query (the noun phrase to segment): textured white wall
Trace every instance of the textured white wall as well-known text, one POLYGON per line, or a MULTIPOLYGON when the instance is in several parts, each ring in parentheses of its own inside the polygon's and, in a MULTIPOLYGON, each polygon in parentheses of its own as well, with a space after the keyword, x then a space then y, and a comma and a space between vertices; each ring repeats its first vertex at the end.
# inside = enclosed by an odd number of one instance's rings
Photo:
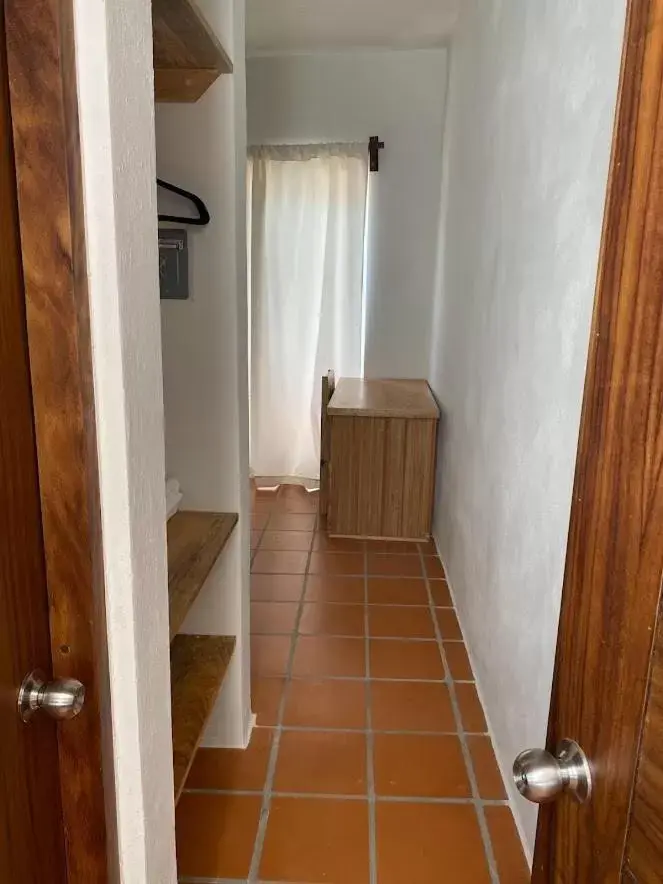
POLYGON ((247 0, 248 17, 247 38, 249 52, 270 52, 332 50, 373 47, 396 49, 434 47, 440 47, 453 30, 462 0, 391 0, 336 0, 332 4, 325 0, 278 0, 247 0))
POLYGON ((360 141, 376 134, 385 140, 386 148, 381 154, 379 174, 371 177, 371 198, 369 266, 366 319, 365 371, 368 377, 427 377, 430 323, 434 294, 440 203, 440 190, 447 53, 444 49, 420 51, 359 51, 251 58, 247 65, 249 143, 360 141))
POLYGON ((176 881, 174 833, 172 752, 170 712, 168 604, 165 533, 164 450, 155 184, 151 6, 149 0, 76 0, 76 34, 87 239, 103 533, 117 820, 111 820, 110 830, 116 829, 119 873, 122 884, 170 883, 176 881))
MULTIPOLYGON (((183 631, 237 635, 238 646, 205 739, 208 745, 244 745, 250 722, 248 582, 248 435, 245 177, 246 160, 244 6, 242 0, 206 0, 198 5, 234 61, 234 74, 221 77, 196 104, 157 105, 156 119, 158 176, 201 195, 213 218, 208 228, 189 228, 191 300, 162 302, 162 322, 167 472, 179 479, 184 493, 184 508, 240 512, 240 524, 185 623, 183 631)), ((168 201, 168 206, 187 211, 186 204, 168 201)))
MULTIPOLYGON (((626 0, 559 0, 555 3, 495 2, 488 12, 481 0, 466 0, 452 49, 441 291, 437 306, 430 375, 444 413, 440 439, 435 531, 447 568, 503 770, 508 771, 516 753, 545 739, 583 387, 618 78, 626 0)), ((517 797, 515 810, 532 848, 536 809, 517 797)))

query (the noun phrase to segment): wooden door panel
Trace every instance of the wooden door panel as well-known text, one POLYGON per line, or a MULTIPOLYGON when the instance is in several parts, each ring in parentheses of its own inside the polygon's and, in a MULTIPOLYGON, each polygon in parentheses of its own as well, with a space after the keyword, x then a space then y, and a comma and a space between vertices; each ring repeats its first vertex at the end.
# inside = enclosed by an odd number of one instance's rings
POLYGON ((56 726, 52 720, 36 719, 28 726, 20 720, 16 704, 17 690, 26 674, 36 667, 50 672, 51 661, 47 596, 28 357, 24 295, 20 261, 11 124, 9 114, 3 17, 0 9, 0 243, 0 401, 2 408, 0 427, 0 715, 0 881, 24 884, 65 883, 65 864, 56 726))
POLYGON ((663 184, 663 120, 661 116, 661 86, 663 82, 663 0, 632 0, 628 9, 625 46, 576 472, 548 740, 550 750, 564 736, 578 740, 594 765, 594 792, 591 802, 581 807, 566 797, 540 811, 533 881, 599 884, 620 880, 624 847, 663 564, 663 184))
POLYGON ((627 869, 638 884, 659 884, 663 875, 663 619, 659 618, 652 662, 646 718, 640 753, 637 779, 632 806, 626 853, 627 869))
MULTIPOLYGON (((4 10, 18 206, 42 524, 48 590, 52 668, 55 675, 77 677, 86 687, 86 702, 79 717, 58 727, 58 739, 68 884, 104 884, 108 879, 104 782, 102 752, 102 690, 108 698, 104 592, 86 260, 72 0, 4 0, 4 10)), ((103 707, 110 744, 110 705, 103 707)))

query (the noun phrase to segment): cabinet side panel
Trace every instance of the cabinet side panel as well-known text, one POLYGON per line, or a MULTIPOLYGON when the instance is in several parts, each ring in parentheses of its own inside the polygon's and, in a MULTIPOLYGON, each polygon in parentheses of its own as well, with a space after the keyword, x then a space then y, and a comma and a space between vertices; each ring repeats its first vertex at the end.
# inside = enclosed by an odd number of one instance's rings
POLYGON ((407 422, 406 435, 404 478, 402 536, 410 538, 428 537, 430 533, 432 514, 432 501, 434 477, 434 456, 437 422, 433 420, 412 420, 407 422))

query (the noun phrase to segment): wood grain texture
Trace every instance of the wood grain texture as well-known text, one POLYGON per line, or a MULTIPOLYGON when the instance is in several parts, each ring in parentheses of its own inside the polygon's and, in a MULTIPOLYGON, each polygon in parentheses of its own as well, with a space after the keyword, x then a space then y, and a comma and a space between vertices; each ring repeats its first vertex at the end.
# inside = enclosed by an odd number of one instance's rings
POLYGON ((180 511, 169 520, 167 525, 170 632, 171 641, 175 637, 213 567, 226 545, 238 521, 238 515, 234 513, 213 513, 180 511))
POLYGON ((166 102, 196 102, 221 74, 232 72, 233 66, 222 45, 193 0, 152 0, 152 9, 156 100, 166 102))
POLYGON ((328 406, 335 390, 335 376, 333 371, 329 371, 322 379, 321 392, 321 407, 320 480, 319 503, 319 512, 321 516, 326 517, 328 512, 329 490, 330 477, 329 479, 331 451, 331 440, 328 416, 328 406))
POLYGON ((404 539, 425 539, 430 535, 434 486, 437 420, 427 419, 380 418, 330 415, 331 433, 331 485, 328 530, 332 536, 404 539))
POLYGON ((659 884, 663 872, 663 620, 660 615, 652 660, 646 718, 641 745, 636 786, 631 810, 630 825, 626 849, 627 868, 639 884, 659 884))
POLYGON ((405 473, 406 444, 408 421, 404 419, 390 419, 385 422, 384 459, 384 466, 382 496, 383 515, 382 520, 382 531, 389 537, 399 537, 403 531, 403 510, 404 502, 403 485, 405 473))
POLYGON ((563 737, 575 738, 584 748, 595 767, 593 800, 583 807, 565 799, 541 809, 532 881, 598 884, 620 880, 624 847, 663 565, 663 430, 661 406, 663 391, 663 126, 661 115, 661 86, 663 82, 663 0, 630 0, 627 27, 575 480, 548 741, 550 749, 563 737))
POLYGON ((192 763, 218 695, 235 647, 235 637, 211 636, 177 635, 171 646, 171 691, 173 738, 173 754, 175 789, 175 802, 179 799, 192 763))
POLYGON ((357 517, 358 533, 367 536, 380 536, 383 532, 384 515, 383 500, 383 490, 386 420, 377 418, 356 418, 355 423, 355 450, 352 455, 357 461, 358 480, 354 493, 357 503, 357 517))
POLYGON ((330 494, 328 512, 328 529, 330 534, 342 533, 352 536, 358 534, 359 530, 357 502, 358 464, 356 450, 357 420, 350 418, 338 417, 329 419, 331 443, 330 494))
POLYGON ((335 392, 329 404, 328 413, 333 416, 342 416, 438 419, 441 414, 426 380, 369 380, 350 378, 342 378, 337 383, 335 392))
POLYGON ((155 71, 155 100, 159 103, 196 103, 202 96, 218 78, 219 74, 215 71, 180 69, 161 69, 155 71))
POLYGON ((434 491, 437 420, 407 420, 406 432, 402 502, 402 517, 400 533, 402 537, 428 537, 431 530, 434 491))
POLYGON ((0 242, 0 399, 3 408, 0 429, 0 726, 2 749, 0 756, 0 881, 43 884, 45 869, 52 884, 65 884, 66 876, 56 723, 37 719, 28 728, 17 715, 16 694, 24 676, 34 668, 50 671, 51 663, 48 604, 32 406, 24 296, 16 200, 16 189, 5 48, 4 13, 0 8, 0 242))
MULTIPOLYGON (((49 594, 52 667, 56 676, 75 676, 87 686, 86 705, 80 717, 58 730, 59 751, 69 884, 102 884, 108 880, 102 746, 101 694, 107 695, 107 655, 97 460, 77 100, 72 0, 6 0, 5 5, 10 88, 27 318, 47 581, 49 594)), ((102 711, 108 722, 110 707, 102 711)))

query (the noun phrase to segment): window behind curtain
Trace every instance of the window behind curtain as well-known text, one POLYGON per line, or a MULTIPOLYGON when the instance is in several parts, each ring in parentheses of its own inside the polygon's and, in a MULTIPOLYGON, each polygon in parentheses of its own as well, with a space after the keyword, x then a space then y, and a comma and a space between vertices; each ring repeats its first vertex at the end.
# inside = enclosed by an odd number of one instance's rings
POLYGON ((366 144, 332 145, 256 147, 250 150, 248 180, 250 238, 249 255, 251 398, 251 466, 254 474, 264 479, 315 482, 319 477, 320 384, 322 375, 332 367, 338 376, 362 375, 364 250, 368 175, 366 144))

